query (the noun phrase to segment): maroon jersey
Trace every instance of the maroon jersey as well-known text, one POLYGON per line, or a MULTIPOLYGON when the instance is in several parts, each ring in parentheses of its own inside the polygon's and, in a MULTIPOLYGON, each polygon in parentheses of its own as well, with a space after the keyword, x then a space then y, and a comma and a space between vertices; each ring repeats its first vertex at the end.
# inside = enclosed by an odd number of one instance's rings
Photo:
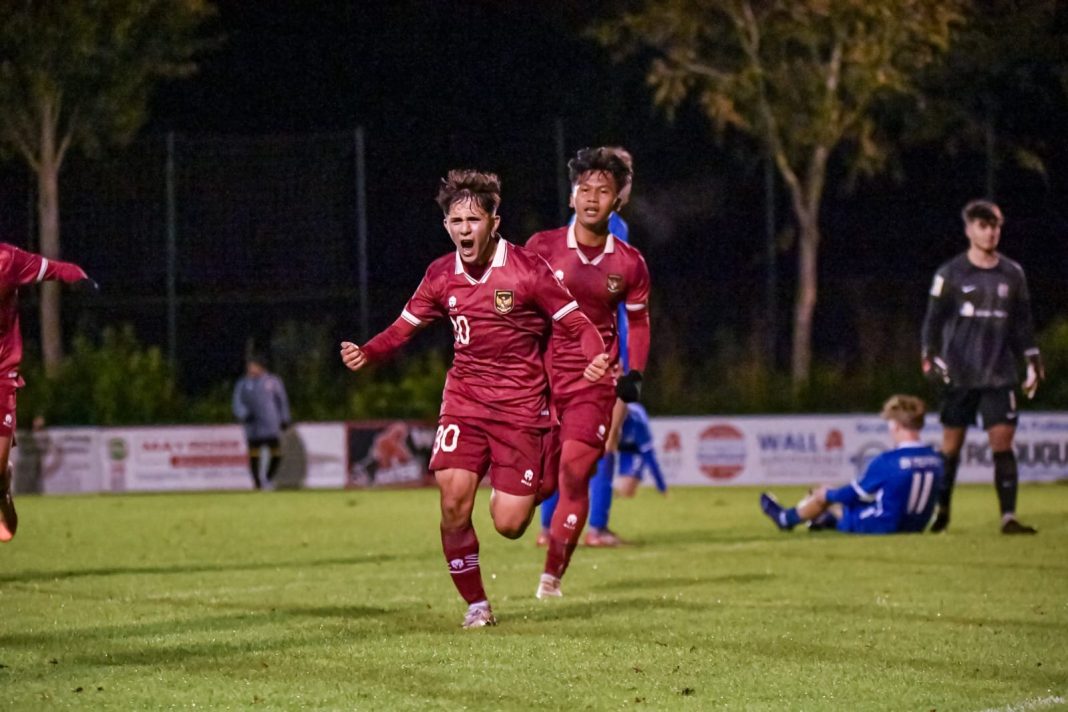
MULTIPOLYGON (((555 275, 572 294, 585 314, 599 330, 614 364, 619 360, 619 347, 617 317, 618 305, 623 302, 629 313, 645 315, 650 291, 650 276, 644 259, 637 249, 609 234, 602 252, 590 257, 579 247, 572 226, 537 233, 528 240, 526 248, 538 254, 548 262, 555 275)), ((574 345, 573 337, 561 330, 553 329, 550 359, 553 391, 564 394, 592 386, 581 378, 585 364, 581 362, 581 350, 574 345)), ((609 386, 608 379, 604 379, 593 387, 609 386)))
POLYGON ((23 347, 19 324, 18 287, 49 279, 61 279, 71 281, 85 277, 85 273, 79 268, 69 263, 49 260, 39 255, 24 251, 10 244, 0 243, 0 385, 23 385, 17 370, 21 360, 23 347))
POLYGON ((548 427, 547 384, 542 357, 550 320, 557 321, 579 308, 576 302, 539 257, 500 238, 491 262, 479 280, 471 277, 465 270, 457 252, 434 260, 400 318, 417 327, 446 316, 452 324, 454 336, 454 361, 447 375, 440 414, 506 421, 523 426, 548 427))

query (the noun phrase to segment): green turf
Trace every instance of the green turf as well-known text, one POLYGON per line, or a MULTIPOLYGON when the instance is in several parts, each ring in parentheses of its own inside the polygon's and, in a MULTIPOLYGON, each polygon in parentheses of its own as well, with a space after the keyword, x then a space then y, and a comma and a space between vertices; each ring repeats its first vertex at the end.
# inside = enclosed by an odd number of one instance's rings
MULTIPOLYGON (((638 544, 617 550, 578 550, 559 601, 537 601, 533 595, 544 554, 533 546, 534 527, 521 542, 506 541, 491 530, 484 491, 477 506, 484 575, 500 626, 469 632, 458 628, 465 608, 450 583, 437 538, 436 491, 324 492, 19 498, 20 535, 0 549, 0 710, 79 708, 128 710, 161 708, 354 709, 574 709, 1033 710, 1068 708, 1068 486, 1023 487, 1021 512, 1042 530, 1038 537, 1004 537, 997 532, 996 501, 992 487, 960 487, 952 530, 939 536, 854 538, 828 533, 780 533, 760 514, 753 489, 677 489, 665 500, 646 490, 635 500, 617 501, 613 524, 638 544)), ((784 501, 801 490, 780 488, 784 501)))

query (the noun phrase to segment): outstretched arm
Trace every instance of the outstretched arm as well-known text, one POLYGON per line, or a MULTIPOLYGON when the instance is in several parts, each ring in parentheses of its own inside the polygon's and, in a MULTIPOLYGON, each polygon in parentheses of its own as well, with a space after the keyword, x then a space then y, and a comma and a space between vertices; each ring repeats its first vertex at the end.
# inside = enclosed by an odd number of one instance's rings
POLYGON ((346 367, 353 371, 357 371, 368 363, 387 360, 409 341, 419 329, 421 325, 414 324, 403 314, 385 330, 374 337, 362 347, 348 341, 342 342, 340 353, 342 360, 346 367))
POLYGON ((5 262, 3 272, 17 287, 43 281, 60 281, 78 286, 96 287, 96 283, 88 277, 84 270, 74 263, 51 259, 10 245, 2 245, 2 258, 5 262))

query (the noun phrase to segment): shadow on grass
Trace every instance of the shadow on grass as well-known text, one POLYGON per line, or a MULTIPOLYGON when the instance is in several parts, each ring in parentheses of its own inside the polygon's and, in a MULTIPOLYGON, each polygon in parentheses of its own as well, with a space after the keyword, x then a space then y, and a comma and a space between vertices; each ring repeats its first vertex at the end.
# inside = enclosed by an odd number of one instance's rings
POLYGON ((283 569, 298 569, 344 565, 357 565, 389 562, 395 560, 397 556, 382 554, 318 559, 305 559, 290 561, 269 561, 242 563, 229 561, 224 562, 180 564, 137 567, 106 567, 60 571, 32 570, 14 573, 0 574, 0 583, 22 583, 40 581, 52 581, 92 577, 100 577, 134 575, 164 575, 215 572, 249 571, 283 569))
MULTIPOLYGON (((249 649, 254 643, 240 642, 241 632, 250 632, 255 628, 277 627, 283 630, 307 630, 293 623, 304 618, 333 619, 342 624, 346 622, 360 623, 376 619, 393 622, 413 619, 413 612, 424 610, 414 606, 410 610, 358 605, 319 606, 249 605, 235 603, 203 602, 183 599, 177 603, 191 606, 235 611, 229 614, 184 618, 118 625, 75 627, 38 633, 25 633, 0 636, 0 646, 39 648, 52 645, 70 646, 73 640, 78 646, 121 647, 140 638, 153 639, 160 651, 170 651, 175 647, 203 648, 198 642, 186 646, 176 641, 172 646, 159 645, 159 639, 202 634, 220 634, 221 639, 234 640, 236 648, 249 649)), ((111 653, 104 659, 93 659, 93 663, 122 664, 122 656, 154 656, 150 649, 142 652, 111 653)), ((295 636, 289 643, 299 643, 295 636)), ((354 630, 354 637, 360 637, 360 633, 354 630)), ((164 600, 168 605, 176 602, 164 600)))
POLYGON ((611 582, 595 584, 592 590, 616 592, 623 590, 646 590, 653 589, 667 592, 684 587, 727 584, 731 585, 766 582, 776 576, 769 573, 748 573, 717 576, 672 576, 636 578, 615 580, 611 582))
MULTIPOLYGON (((1006 682, 1006 666, 962 655, 954 659, 946 659, 931 655, 912 656, 889 653, 875 645, 867 645, 862 652, 856 645, 842 645, 840 640, 810 640, 800 641, 777 638, 771 643, 767 639, 731 640, 716 639, 716 647, 721 652, 726 652, 739 659, 782 661, 792 665, 813 667, 821 664, 862 665, 869 670, 911 670, 918 676, 937 679, 941 682, 958 679, 965 674, 971 679, 984 679, 992 683, 1006 682)), ((1011 667, 1012 684, 1024 682, 1033 687, 1042 687, 1059 678, 1059 672, 1052 668, 1037 668, 1024 664, 1011 667)))

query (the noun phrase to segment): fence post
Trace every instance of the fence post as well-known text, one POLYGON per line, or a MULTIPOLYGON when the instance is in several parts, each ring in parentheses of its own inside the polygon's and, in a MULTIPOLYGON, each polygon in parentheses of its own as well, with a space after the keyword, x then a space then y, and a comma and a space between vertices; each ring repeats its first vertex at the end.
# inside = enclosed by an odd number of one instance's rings
POLYGON ((557 176, 559 220, 561 224, 567 224, 570 213, 569 206, 569 200, 570 186, 568 177, 566 161, 565 130, 563 118, 557 117, 555 123, 556 160, 557 176))
POLYGON ((175 136, 173 131, 168 131, 166 138, 165 186, 166 194, 166 282, 167 304, 167 358, 172 367, 176 367, 176 347, 177 335, 176 312, 176 207, 175 172, 175 136))
POLYGON ((355 153, 357 232, 357 245, 360 331, 361 344, 366 342, 370 337, 369 322, 367 247, 367 213, 365 155, 365 133, 363 127, 357 127, 355 131, 355 153))

